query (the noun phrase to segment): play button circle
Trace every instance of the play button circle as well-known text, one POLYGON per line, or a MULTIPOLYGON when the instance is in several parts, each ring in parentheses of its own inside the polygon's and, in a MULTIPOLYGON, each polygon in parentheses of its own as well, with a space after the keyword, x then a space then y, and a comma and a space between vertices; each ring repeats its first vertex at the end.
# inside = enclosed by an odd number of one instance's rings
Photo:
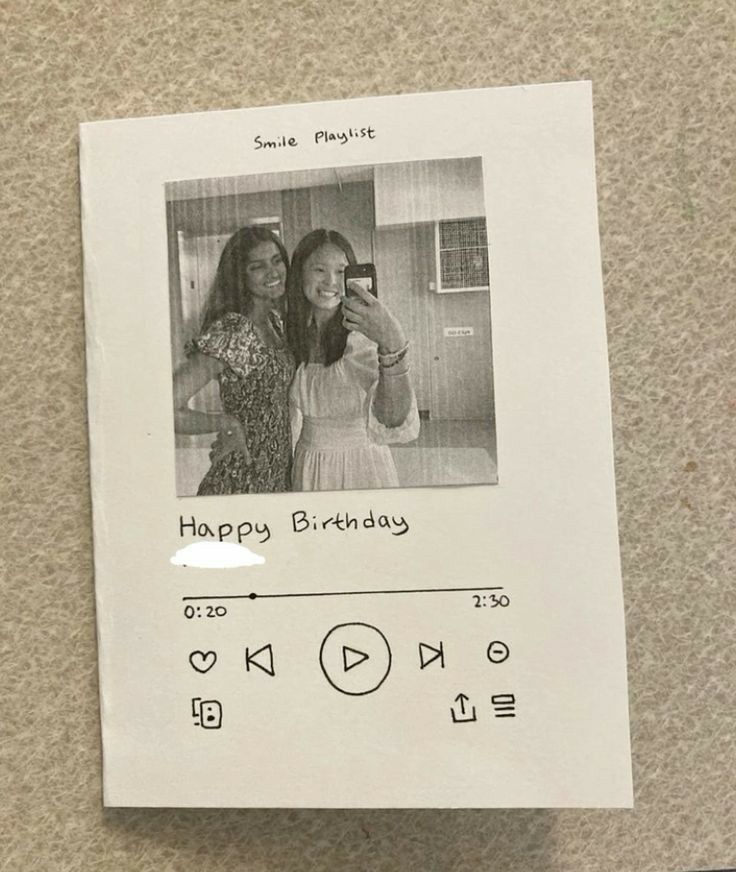
POLYGON ((325 677, 332 687, 344 694, 357 696, 371 693, 378 689, 385 680, 391 668, 391 651, 387 639, 376 627, 363 623, 347 623, 334 626, 323 639, 320 650, 320 664, 325 677))

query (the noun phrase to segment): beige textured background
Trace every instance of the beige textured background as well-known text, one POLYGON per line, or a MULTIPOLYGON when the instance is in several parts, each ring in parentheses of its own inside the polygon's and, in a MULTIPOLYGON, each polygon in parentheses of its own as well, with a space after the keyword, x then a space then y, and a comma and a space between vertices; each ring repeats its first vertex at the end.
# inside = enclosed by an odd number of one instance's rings
POLYGON ((735 276, 736 6, 717 0, 459 2, 440 0, 323 4, 306 2, 6 0, 0 7, 3 53, 0 83, 1 280, 2 444, 2 712, 0 716, 0 869, 87 870, 555 870, 635 872, 736 866, 736 543, 735 539, 736 311, 735 276), (86 120, 356 96, 583 78, 594 82, 600 205, 628 639, 636 807, 634 811, 192 811, 102 809, 87 448, 76 126, 86 120))

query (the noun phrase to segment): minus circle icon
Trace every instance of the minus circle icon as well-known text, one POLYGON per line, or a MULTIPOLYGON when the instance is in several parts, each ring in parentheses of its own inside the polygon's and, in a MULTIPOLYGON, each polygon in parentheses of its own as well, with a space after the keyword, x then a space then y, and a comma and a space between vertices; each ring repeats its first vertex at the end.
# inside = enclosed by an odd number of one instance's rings
POLYGON ((495 640, 488 645, 487 654, 489 661, 495 664, 501 663, 508 659, 510 652, 509 647, 502 641, 495 640))

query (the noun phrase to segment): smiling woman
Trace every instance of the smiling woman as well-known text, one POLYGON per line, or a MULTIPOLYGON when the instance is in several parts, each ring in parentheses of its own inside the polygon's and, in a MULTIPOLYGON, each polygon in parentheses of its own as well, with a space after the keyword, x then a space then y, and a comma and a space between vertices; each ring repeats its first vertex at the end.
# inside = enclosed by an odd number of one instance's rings
POLYGON ((354 251, 347 239, 335 231, 320 229, 307 234, 295 248, 288 284, 288 339, 298 366, 290 392, 293 423, 299 435, 294 454, 293 489, 304 491, 399 487, 399 480, 388 444, 413 441, 419 434, 419 420, 416 401, 409 377, 408 346, 401 325, 386 306, 358 285, 351 285, 351 297, 344 296, 345 268, 356 263, 354 251))
POLYGON ((222 253, 203 321, 201 334, 189 345, 187 359, 174 374, 175 419, 177 434, 217 434, 210 454, 211 466, 199 486, 198 495, 230 494, 285 491, 290 489, 291 443, 287 393, 294 369, 294 362, 285 341, 281 312, 288 267, 287 254, 280 240, 268 228, 243 227, 229 239, 222 253), (196 411, 190 407, 191 399, 213 379, 218 379, 223 413, 196 411))

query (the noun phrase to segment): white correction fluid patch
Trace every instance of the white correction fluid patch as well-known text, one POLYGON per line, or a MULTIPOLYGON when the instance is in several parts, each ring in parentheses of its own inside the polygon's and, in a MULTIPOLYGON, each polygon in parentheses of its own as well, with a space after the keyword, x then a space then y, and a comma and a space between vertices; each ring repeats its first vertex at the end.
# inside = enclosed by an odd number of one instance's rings
POLYGON ((170 559, 171 564, 178 566, 202 568, 235 568, 265 564, 265 558, 253 552, 246 547, 235 543, 205 540, 189 544, 176 552, 170 559))

